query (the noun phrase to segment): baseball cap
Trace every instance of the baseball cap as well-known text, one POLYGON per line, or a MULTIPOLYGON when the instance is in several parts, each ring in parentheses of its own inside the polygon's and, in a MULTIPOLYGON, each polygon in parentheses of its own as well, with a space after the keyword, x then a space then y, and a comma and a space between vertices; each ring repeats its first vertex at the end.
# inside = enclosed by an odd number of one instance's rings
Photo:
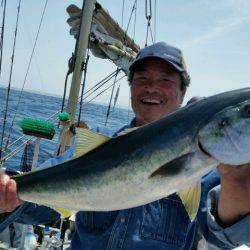
POLYGON ((161 59, 172 65, 174 69, 180 73, 185 86, 188 86, 190 82, 190 77, 187 72, 187 68, 184 60, 183 55, 181 50, 168 44, 164 42, 159 42, 144 48, 139 51, 134 62, 131 64, 129 68, 130 72, 133 72, 139 63, 147 58, 151 58, 152 57, 161 59))

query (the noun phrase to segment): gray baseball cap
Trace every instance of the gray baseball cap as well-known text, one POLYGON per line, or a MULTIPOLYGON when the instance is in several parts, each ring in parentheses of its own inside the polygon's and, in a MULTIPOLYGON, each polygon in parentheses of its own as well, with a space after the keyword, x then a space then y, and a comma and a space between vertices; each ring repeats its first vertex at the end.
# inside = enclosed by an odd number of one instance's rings
POLYGON ((188 75, 186 65, 184 60, 183 55, 181 50, 168 44, 164 42, 159 42, 144 48, 139 51, 134 62, 131 64, 129 68, 130 72, 133 72, 139 63, 147 58, 159 58, 165 61, 170 64, 180 73, 185 85, 188 86, 190 82, 190 76, 188 75))

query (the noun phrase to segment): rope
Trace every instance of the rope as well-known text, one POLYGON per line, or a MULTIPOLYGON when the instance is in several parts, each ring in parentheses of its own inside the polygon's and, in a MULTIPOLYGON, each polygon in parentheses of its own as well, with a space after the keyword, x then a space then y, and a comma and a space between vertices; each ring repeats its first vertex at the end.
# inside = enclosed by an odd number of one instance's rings
POLYGON ((18 25, 20 10, 21 0, 19 0, 19 2, 17 10, 17 16, 15 29, 14 36, 14 41, 12 50, 11 65, 10 73, 9 78, 7 93, 6 100, 5 110, 4 115, 3 128, 1 137, 0 148, 0 158, 1 160, 2 153, 3 141, 5 129, 7 117, 7 113, 8 109, 9 98, 11 82, 13 66, 14 62, 15 48, 17 35, 18 25))
POLYGON ((114 83, 112 89, 110 98, 108 107, 106 115, 105 124, 106 127, 107 123, 109 116, 110 112, 111 104, 113 97, 114 90, 117 77, 117 76, 119 72, 119 68, 117 66, 116 74, 114 79, 114 83))
MULTIPOLYGON (((1 77, 2 62, 3 46, 4 36, 5 24, 6 8, 6 0, 4 0, 4 7, 3 14, 2 23, 1 32, 0 47, 0 75, 1 77)), ((2 6, 3 2, 3 0, 1 4, 2 6)))
POLYGON ((68 61, 68 70, 66 74, 64 85, 64 89, 61 108, 61 113, 63 112, 65 104, 66 94, 67 89, 68 77, 73 71, 74 69, 75 56, 73 52, 71 57, 68 61))
POLYGON ((86 59, 83 65, 84 74, 83 79, 83 81, 81 93, 81 98, 79 106, 78 122, 78 124, 79 124, 81 117, 82 108, 83 98, 84 92, 86 81, 87 70, 89 58, 90 57, 89 54, 89 49, 88 47, 87 55, 86 59))
MULTIPOLYGON (((21 101, 21 99, 24 87, 26 83, 27 78, 31 64, 32 60, 35 50, 37 42, 41 27, 45 12, 47 6, 48 0, 46 0, 43 10, 39 25, 35 40, 32 51, 29 61, 28 66, 23 83, 21 90, 16 107, 16 110, 13 117, 11 125, 10 130, 6 144, 5 148, 7 147, 9 142, 10 134, 12 131, 12 130, 17 113, 20 101, 21 101)), ((1 154, 0 156, 1 158, 1 154)), ((21 0, 20 1, 21 3, 21 0)))

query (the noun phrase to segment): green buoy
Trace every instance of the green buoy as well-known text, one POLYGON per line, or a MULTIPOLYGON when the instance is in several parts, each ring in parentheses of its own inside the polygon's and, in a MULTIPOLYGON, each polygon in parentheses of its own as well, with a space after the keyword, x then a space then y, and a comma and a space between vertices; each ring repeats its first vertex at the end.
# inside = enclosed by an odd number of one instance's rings
POLYGON ((55 133, 55 127, 53 123, 40 119, 32 118, 25 118, 20 122, 20 126, 22 129, 24 134, 25 134, 41 138, 52 139, 55 133))
POLYGON ((71 120, 70 119, 70 114, 66 112, 62 112, 64 113, 60 113, 58 117, 59 117, 59 120, 63 122, 71 120))

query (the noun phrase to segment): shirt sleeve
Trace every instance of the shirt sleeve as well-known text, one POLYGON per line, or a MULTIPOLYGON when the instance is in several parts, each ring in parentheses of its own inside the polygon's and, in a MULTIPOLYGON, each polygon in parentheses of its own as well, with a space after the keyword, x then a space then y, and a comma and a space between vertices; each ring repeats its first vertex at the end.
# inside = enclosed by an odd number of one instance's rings
POLYGON ((20 206, 10 213, 7 213, 1 214, 0 219, 0 232, 2 231, 11 224, 11 223, 16 222, 24 224, 36 225, 41 224, 46 224, 50 222, 52 222, 60 218, 60 214, 54 210, 50 208, 45 206, 41 206, 33 203, 25 202, 20 206))
POLYGON ((218 200, 220 192, 220 185, 219 185, 210 190, 208 194, 207 205, 207 220, 208 226, 212 233, 216 235, 216 237, 228 245, 232 247, 237 247, 244 244, 250 246, 250 214, 249 214, 231 226, 230 227, 222 228, 219 224, 217 218, 217 212, 218 200))

